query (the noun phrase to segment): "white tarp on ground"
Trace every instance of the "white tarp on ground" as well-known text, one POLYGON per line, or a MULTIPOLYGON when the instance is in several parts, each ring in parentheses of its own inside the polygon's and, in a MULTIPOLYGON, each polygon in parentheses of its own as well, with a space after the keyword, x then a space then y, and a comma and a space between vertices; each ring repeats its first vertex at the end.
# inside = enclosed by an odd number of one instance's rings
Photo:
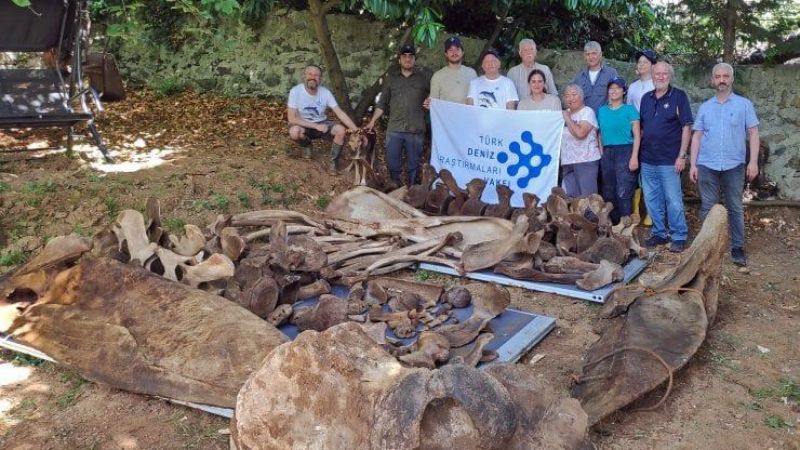
POLYGON ((487 203, 497 203, 496 184, 507 184, 514 192, 512 206, 522 206, 522 192, 534 192, 540 199, 545 200, 553 187, 557 185, 561 139, 564 121, 561 111, 519 111, 481 108, 432 99, 431 107, 432 143, 431 165, 437 170, 449 169, 461 187, 474 178, 484 178, 488 183, 481 200, 487 203))

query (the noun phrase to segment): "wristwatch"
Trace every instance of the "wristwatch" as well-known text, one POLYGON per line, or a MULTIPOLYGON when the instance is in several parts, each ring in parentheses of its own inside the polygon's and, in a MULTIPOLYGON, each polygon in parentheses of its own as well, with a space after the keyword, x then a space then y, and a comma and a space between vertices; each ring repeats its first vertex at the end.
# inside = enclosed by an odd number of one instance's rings
POLYGON ((689 159, 689 155, 690 154, 686 153, 682 155, 679 154, 679 158, 681 158, 685 160, 689 159))

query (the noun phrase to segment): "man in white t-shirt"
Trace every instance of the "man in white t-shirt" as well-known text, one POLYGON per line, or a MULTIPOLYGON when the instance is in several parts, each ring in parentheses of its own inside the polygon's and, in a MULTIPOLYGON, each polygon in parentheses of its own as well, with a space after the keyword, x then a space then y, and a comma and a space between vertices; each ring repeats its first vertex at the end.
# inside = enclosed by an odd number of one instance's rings
POLYGON ((519 53, 521 60, 520 64, 509 69, 507 75, 515 85, 517 92, 520 101, 530 96, 530 86, 528 80, 530 73, 535 69, 539 70, 544 74, 546 90, 546 93, 558 96, 558 92, 555 84, 553 75, 549 67, 535 61, 536 57, 538 53, 536 43, 531 39, 522 39, 519 43, 519 53))
POLYGON ((303 82, 290 89, 287 106, 287 112, 290 138, 302 147, 304 158, 310 159, 311 153, 311 140, 320 138, 333 140, 330 152, 330 172, 335 175, 347 129, 355 132, 358 128, 352 120, 338 105, 331 91, 320 85, 322 74, 321 67, 314 65, 307 65, 303 72, 303 82), (347 128, 327 118, 327 111, 329 107, 344 124, 347 128))
POLYGON ((644 94, 655 89, 652 77, 652 66, 657 62, 657 58, 654 52, 648 48, 637 52, 635 56, 636 64, 636 73, 640 79, 630 84, 627 93, 627 104, 632 105, 639 111, 641 100, 644 94))
POLYGON ((466 104, 471 105, 488 108, 503 109, 515 109, 516 105, 519 100, 516 89, 512 81, 508 78, 500 74, 500 70, 501 62, 499 54, 495 49, 491 48, 484 54, 481 65, 484 74, 470 82, 466 104))

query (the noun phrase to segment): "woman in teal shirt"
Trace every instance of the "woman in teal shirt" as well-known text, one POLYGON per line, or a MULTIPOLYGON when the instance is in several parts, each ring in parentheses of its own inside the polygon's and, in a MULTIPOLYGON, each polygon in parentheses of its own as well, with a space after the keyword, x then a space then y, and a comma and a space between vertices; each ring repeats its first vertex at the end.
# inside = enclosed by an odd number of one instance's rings
POLYGON ((633 210, 632 200, 636 186, 636 173, 639 168, 638 156, 640 144, 640 117, 636 108, 631 105, 624 104, 623 99, 626 89, 626 84, 624 79, 617 77, 608 82, 608 103, 600 107, 598 114, 598 121, 600 134, 601 158, 601 192, 604 199, 614 205, 611 216, 612 220, 616 223, 622 217, 631 215, 633 210))

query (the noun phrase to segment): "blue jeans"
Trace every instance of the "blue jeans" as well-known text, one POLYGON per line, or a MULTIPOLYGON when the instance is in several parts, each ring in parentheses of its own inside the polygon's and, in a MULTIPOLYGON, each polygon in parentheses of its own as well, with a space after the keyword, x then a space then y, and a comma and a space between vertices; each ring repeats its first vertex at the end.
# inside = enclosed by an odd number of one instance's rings
POLYGON ((403 148, 407 153, 407 168, 408 186, 414 184, 419 167, 423 148, 423 134, 419 133, 401 132, 388 132, 386 139, 386 158, 390 176, 393 181, 399 185, 401 184, 400 178, 402 170, 402 158, 403 148))
POLYGON ((641 163, 641 181, 646 204, 653 224, 650 236, 657 236, 663 238, 669 238, 673 241, 686 241, 688 237, 688 228, 685 216, 680 174, 676 172, 673 165, 654 165, 641 163), (667 224, 670 229, 667 233, 667 224))
POLYGON ((613 222, 617 223, 621 217, 632 215, 633 209, 633 204, 632 200, 637 183, 637 174, 630 171, 628 166, 632 152, 632 145, 618 145, 616 146, 605 146, 603 152, 601 160, 601 185, 603 198, 614 205, 611 216, 613 222))
POLYGON ((568 197, 582 197, 597 193, 597 181, 599 166, 599 160, 594 161, 562 165, 562 185, 568 197))
POLYGON ((728 212, 729 229, 732 248, 744 249, 745 240, 744 217, 742 199, 746 167, 744 163, 734 168, 723 171, 713 170, 698 164, 698 188, 701 199, 701 220, 704 220, 710 210, 720 199, 720 190, 724 198, 724 202, 728 212))

